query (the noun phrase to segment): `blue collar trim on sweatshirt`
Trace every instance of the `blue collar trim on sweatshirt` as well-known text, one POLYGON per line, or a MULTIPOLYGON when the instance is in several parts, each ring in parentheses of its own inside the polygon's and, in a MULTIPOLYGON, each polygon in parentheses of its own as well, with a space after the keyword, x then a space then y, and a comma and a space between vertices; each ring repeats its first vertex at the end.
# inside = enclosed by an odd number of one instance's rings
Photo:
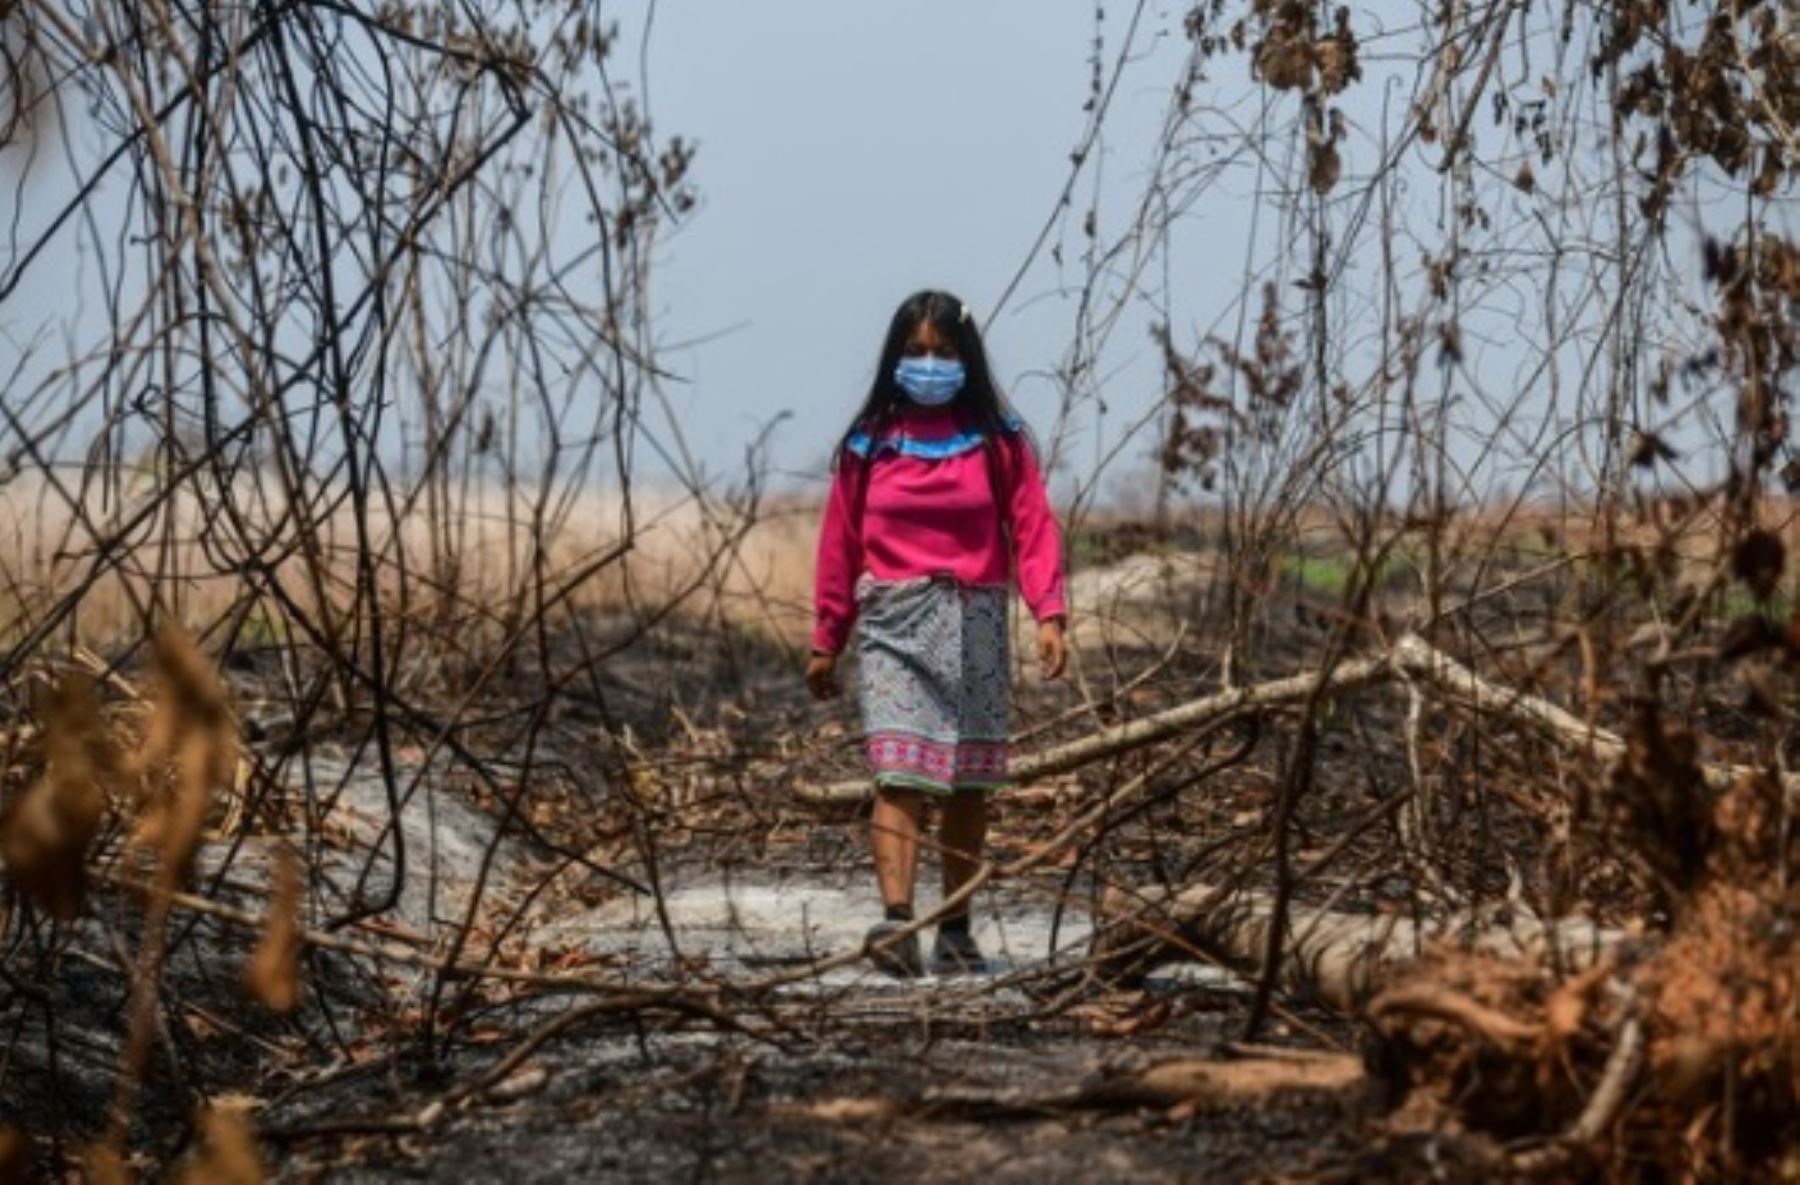
MULTIPOLYGON (((891 452, 901 455, 937 460, 959 455, 980 446, 985 435, 978 430, 964 430, 950 437, 930 439, 918 439, 901 432, 884 435, 873 448, 874 455, 891 452)), ((857 431, 847 438, 846 447, 861 457, 871 456, 871 439, 866 432, 857 431)), ((1009 419, 1002 425, 1007 432, 1018 432, 1023 426, 1021 420, 1009 419)))

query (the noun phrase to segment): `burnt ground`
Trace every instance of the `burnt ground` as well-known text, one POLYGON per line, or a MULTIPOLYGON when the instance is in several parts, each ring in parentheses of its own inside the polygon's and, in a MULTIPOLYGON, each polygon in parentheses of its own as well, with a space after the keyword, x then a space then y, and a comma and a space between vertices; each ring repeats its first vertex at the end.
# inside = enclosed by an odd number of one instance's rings
POLYGON ((705 1050, 671 1039, 648 1037, 642 1048, 601 1052, 575 1039, 540 1060, 546 1083, 526 1100, 480 1105, 423 1137, 291 1141, 288 1169, 302 1176, 317 1168, 341 1180, 454 1179, 672 1181, 957 1181, 1036 1182, 1250 1180, 1276 1172, 1300 1172, 1347 1160, 1355 1144, 1353 1116, 1335 1101, 1170 1118, 1166 1113, 1092 1113, 1065 1115, 884 1115, 838 1102, 915 1101, 946 1085, 1006 1087, 1090 1077, 1109 1059, 1193 1056, 1194 1044, 1178 1035, 1100 1052, 1090 1040, 993 1031, 925 1037, 902 1028, 843 1036, 834 1048, 795 1058, 707 1041, 705 1050))
MULTIPOLYGON (((177 1057, 158 1057, 143 1091, 134 1141, 148 1162, 182 1154, 185 1112, 205 1098, 251 1095, 269 1166, 289 1180, 930 1181, 1257 1180, 1342 1166, 1358 1155, 1370 1099, 1330 1098, 1183 1113, 1162 1107, 1066 1107, 1058 1096, 1165 1061, 1219 1055, 1240 1034, 1248 993, 1242 981, 1201 964, 1163 968, 1139 986, 1090 991, 1065 1008, 1028 975, 1055 876, 988 894, 983 912, 1005 919, 1007 940, 984 931, 984 943, 1023 989, 972 977, 901 985, 859 968, 838 972, 745 1012, 763 1033, 755 1038, 660 1014, 592 1020, 551 1040, 492 1089, 444 1107, 440 1101, 486 1072, 533 1028, 581 999, 530 997, 487 1003, 468 1016, 467 1033, 427 1069, 408 1030, 386 1026, 382 1015, 417 999, 418 986, 373 982, 353 959, 316 959, 311 980, 321 1002, 314 1015, 280 1023, 245 1007, 232 969, 246 946, 235 932, 201 925, 169 968, 168 992, 177 1057), (350 1045, 335 1049, 319 1018, 326 1012, 350 1045)), ((7 1078, 7 1119, 27 1130, 63 1129, 76 1143, 99 1133, 115 1070, 123 978, 81 959, 58 976, 59 1073, 44 1074, 36 1042, 17 1047, 7 1078)), ((733 929, 683 925, 684 954, 712 962, 696 980, 716 985, 786 965, 785 930, 761 915, 756 883, 738 882, 731 892, 743 915, 733 929), (730 937, 749 940, 757 955, 727 949, 730 937)), ((1329 1014, 1303 1011, 1264 1037, 1297 1048, 1356 1047, 1356 1026, 1329 1014)), ((837 892, 873 879, 858 867, 786 867, 775 902, 837 892)), ((654 974, 668 962, 653 931, 634 926, 613 935, 654 974)), ((819 927, 826 950, 872 915, 872 894, 819 927)), ((683 891, 669 894, 679 918, 683 891)))
MULTIPOLYGON (((902 985, 858 968, 835 971, 745 1013, 774 1023, 757 1039, 662 1017, 596 1020, 545 1046, 488 1093, 434 1112, 446 1089, 477 1074, 512 1043, 463 1050, 431 1079, 402 1062, 294 1089, 261 1113, 264 1134, 290 1176, 366 1181, 397 1179, 695 1181, 934 1181, 1255 1180, 1340 1166, 1357 1156, 1371 1099, 1338 1097, 1182 1113, 1163 1107, 1069 1107, 1061 1097, 1077 1086, 1102 1084, 1159 1062, 1215 1055, 1240 1034, 1248 991, 1236 978, 1196 964, 1164 969, 1135 987, 1096 990, 1064 1008, 1028 974, 1039 955, 1048 877, 988 895, 984 943, 1012 972, 1011 981, 962 977, 902 985), (994 915, 1005 921, 1006 939, 993 934, 994 915)), ((770 908, 842 901, 852 916, 825 918, 807 940, 837 950, 872 917, 871 871, 858 867, 786 867, 782 881, 737 881, 730 895, 740 914, 729 934, 693 909, 685 888, 668 894, 688 958, 704 957, 715 984, 785 965, 792 939, 770 908)), ((1356 1027, 1333 1015, 1296 1015, 1311 1033, 1278 1022, 1267 1039, 1316 1049, 1315 1033, 1348 1048, 1357 1044, 1356 1027)), ((539 1000, 507 1011, 502 1029, 515 1032, 554 1012, 539 1000)), ((659 946, 652 930, 635 928, 641 955, 659 946)))
MULTIPOLYGON (((226 1095, 248 1099, 271 1166, 289 1180, 1252 1180, 1380 1173, 1425 1180, 1445 1152, 1429 1146, 1367 1161, 1378 1099, 1286 1099, 1227 1109, 1071 1105, 1067 1094, 1163 1060, 1228 1056, 1249 1012, 1250 984, 1205 963, 1176 966, 1124 984, 1080 980, 1087 906, 1106 885, 1269 882, 1269 862, 1256 847, 1293 749, 1289 728, 1229 729, 1204 746, 1148 807, 976 902, 985 947, 1004 959, 999 980, 898 986, 856 967, 744 1005, 753 1035, 665 1012, 597 1018, 555 1036, 495 1088, 443 1106, 576 997, 517 989, 477 991, 426 1061, 418 1037, 431 976, 351 955, 312 953, 303 1008, 284 1019, 245 1005, 235 970, 250 936, 210 920, 186 918, 166 979, 167 1019, 132 1129, 141 1165, 168 1163, 186 1149, 193 1105, 226 1095)), ((730 1004, 732 985, 855 947, 877 910, 859 810, 822 811, 793 801, 793 784, 833 780, 856 770, 849 704, 808 704, 789 655, 751 636, 670 626, 622 651, 595 678, 565 685, 524 761, 514 725, 537 685, 527 665, 483 703, 494 710, 462 735, 468 748, 495 756, 479 776, 445 755, 403 750, 412 874, 392 909, 344 933, 437 951, 491 845, 493 877, 477 930, 502 935, 506 965, 692 983, 730 1004), (671 955, 657 914, 604 872, 661 882, 681 956, 671 955), (529 807, 508 816, 509 785, 531 770, 529 807)), ((14 921, 8 966, 47 968, 42 1000, 14 982, 1 1015, 11 1032, 0 1100, 7 1121, 31 1133, 61 1133, 46 1162, 97 1134, 113 1088, 128 980, 117 954, 135 946, 136 907, 115 895, 75 930, 49 935, 14 921)), ((1384 689, 1348 698, 1324 716, 1314 782, 1295 819, 1293 861, 1332 860, 1299 897, 1353 910, 1416 910, 1418 885, 1396 853, 1396 820, 1376 809, 1407 777, 1400 696, 1384 689)), ((360 721, 297 735, 281 717, 251 714, 251 735, 283 780, 261 806, 264 827, 324 808, 312 917, 326 918, 383 887, 385 799, 360 721)), ((1459 755, 1434 802, 1438 863, 1475 899, 1541 880, 1542 833, 1519 789, 1540 753, 1528 739, 1500 748, 1434 715, 1433 742, 1459 755)), ((1215 653, 1197 637, 1175 656, 1121 644, 1087 670, 1088 712, 1068 686, 1025 685, 1019 724, 1037 747, 1216 688, 1215 653), (1155 677, 1113 695, 1132 674, 1155 666, 1155 677)), ((1030 852, 1098 794, 1144 768, 1136 753, 999 801, 990 852, 1002 860, 1030 852)), ((1329 627, 1326 616, 1280 608, 1251 681, 1309 667, 1329 627)), ((1259 1041, 1302 1049, 1356 1051, 1358 1024, 1287 1000, 1259 1041)), ((266 848, 255 835, 213 853, 207 883, 221 899, 253 905, 266 878, 266 848)), ((232 670, 234 685, 255 687, 263 675, 253 657, 232 670)))

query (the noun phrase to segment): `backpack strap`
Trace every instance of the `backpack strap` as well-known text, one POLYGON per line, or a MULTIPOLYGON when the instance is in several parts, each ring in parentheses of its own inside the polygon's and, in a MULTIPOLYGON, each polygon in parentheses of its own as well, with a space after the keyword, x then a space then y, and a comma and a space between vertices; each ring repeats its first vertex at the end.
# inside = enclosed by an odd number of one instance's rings
MULTIPOLYGON (((985 439, 982 446, 992 495, 1002 537, 1007 543, 1009 563, 1012 559, 1012 535, 1006 500, 1007 493, 1011 488, 1009 464, 999 433, 985 439)), ((1004 422, 1002 432, 1006 434, 1016 434, 1022 426, 1020 422, 1009 418, 1004 422)))

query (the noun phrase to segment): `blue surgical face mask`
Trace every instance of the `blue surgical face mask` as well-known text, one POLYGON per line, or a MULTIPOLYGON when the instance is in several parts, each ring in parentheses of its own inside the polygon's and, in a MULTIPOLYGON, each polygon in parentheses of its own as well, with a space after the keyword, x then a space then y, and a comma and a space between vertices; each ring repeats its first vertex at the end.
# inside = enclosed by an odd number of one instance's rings
POLYGON ((914 402, 927 406, 940 406, 951 401, 965 384, 965 369, 962 361, 928 357, 907 357, 898 362, 893 378, 914 402))

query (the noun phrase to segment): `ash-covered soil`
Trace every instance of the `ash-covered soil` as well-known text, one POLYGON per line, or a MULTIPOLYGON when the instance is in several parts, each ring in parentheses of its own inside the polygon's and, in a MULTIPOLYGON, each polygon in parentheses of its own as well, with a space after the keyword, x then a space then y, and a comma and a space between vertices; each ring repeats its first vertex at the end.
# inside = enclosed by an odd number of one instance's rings
MULTIPOLYGON (((277 1019, 245 1003, 238 969, 255 935, 219 919, 180 913, 163 989, 164 1017, 131 1132, 141 1168, 168 1164, 186 1151, 195 1106, 225 1097, 246 1105, 272 1168, 288 1180, 1249 1180, 1362 1173, 1377 1099, 1356 1095, 1272 1097, 1251 1106, 1115 1105, 1072 1098, 1161 1061, 1236 1057, 1254 985, 1204 959, 1160 967, 1143 980, 1111 983, 1084 970, 1093 905, 1107 888, 1216 882, 1268 886, 1272 866, 1262 842, 1293 745, 1283 721, 1235 725, 1211 739, 1129 811, 976 899, 979 939, 995 960, 994 975, 896 984, 855 961, 804 976, 810 963, 855 951, 879 911, 861 809, 822 811, 796 802, 792 787, 856 772, 853 705, 808 703, 793 656, 765 641, 671 623, 531 712, 543 682, 528 663, 498 679, 454 737, 479 766, 412 727, 394 751, 396 815, 363 719, 300 729, 250 662, 233 669, 253 744, 270 776, 246 828, 203 851, 197 883, 215 900, 259 910, 275 834, 308 836, 308 924, 409 960, 312 950, 301 1009, 277 1019), (594 1016, 543 1041, 489 1087, 471 1088, 554 1018, 591 1000, 591 983, 681 989, 717 1008, 713 1016, 655 1008, 594 1016), (421 963, 449 950, 482 883, 464 958, 484 958, 542 982, 443 980, 421 963), (577 992, 542 983, 563 972, 587 977, 577 992), (385 910, 333 929, 394 890, 385 910), (774 990, 746 990, 782 974, 795 980, 774 990), (397 835, 408 875, 394 882, 397 835)), ((43 972, 55 1022, 21 985, 8 986, 9 1058, 0 1093, 7 1121, 31 1133, 58 1132, 46 1165, 100 1132, 115 1086, 140 906, 108 890, 86 922, 53 935, 13 925, 8 966, 43 972)), ((1326 861, 1296 899, 1349 911, 1419 909, 1416 870, 1397 858, 1399 818, 1381 805, 1408 781, 1404 697, 1387 687, 1343 700, 1323 717, 1313 780, 1293 819, 1290 858, 1300 868, 1326 861)), ((1022 749, 1045 746, 1218 689, 1218 649, 1198 631, 1169 651, 1147 636, 1095 639, 1076 682, 1044 686, 1024 676, 1016 721, 1022 749)), ((1509 770, 1534 761, 1533 741, 1497 752, 1433 713, 1429 735, 1467 749, 1467 770, 1437 786, 1429 820, 1439 874, 1479 899, 1537 881, 1544 835, 1510 794, 1509 770)), ((989 853, 1000 862, 1024 858, 1155 757, 1139 751, 997 799, 989 853)), ((1258 1037, 1265 1045, 1355 1054, 1363 1035, 1354 1021, 1287 1000, 1258 1037)), ((1292 673, 1316 660, 1329 619, 1280 607, 1245 682, 1292 673)), ((1394 1151, 1369 1171, 1426 1176, 1443 1147, 1394 1151)), ((1191 621, 1209 606, 1175 595, 1158 610, 1191 621)), ((936 861, 926 855, 919 906, 935 902, 936 861)))
MULTIPOLYGON (((1041 1182, 1251 1180, 1345 1163, 1357 1147, 1356 1108, 1337 1101, 1175 1115, 1155 1111, 987 1115, 919 1104, 946 1088, 1046 1086, 1087 1078, 1133 1059, 1192 1056, 1195 1039, 1215 1022, 1164 1039, 1106 1046, 1087 1039, 1002 1032, 932 1034, 919 1025, 845 1034, 831 1048, 798 1057, 711 1039, 601 1037, 568 1041, 533 1064, 543 1083, 522 1100, 478 1104, 417 1136, 286 1138, 285 1172, 299 1179, 317 1171, 346 1182, 421 1179, 551 1181, 954 1181, 1041 1182), (880 1102, 907 1104, 905 1114, 883 1113, 880 1102)), ((323 1109, 341 1117, 351 1100, 323 1109)))

